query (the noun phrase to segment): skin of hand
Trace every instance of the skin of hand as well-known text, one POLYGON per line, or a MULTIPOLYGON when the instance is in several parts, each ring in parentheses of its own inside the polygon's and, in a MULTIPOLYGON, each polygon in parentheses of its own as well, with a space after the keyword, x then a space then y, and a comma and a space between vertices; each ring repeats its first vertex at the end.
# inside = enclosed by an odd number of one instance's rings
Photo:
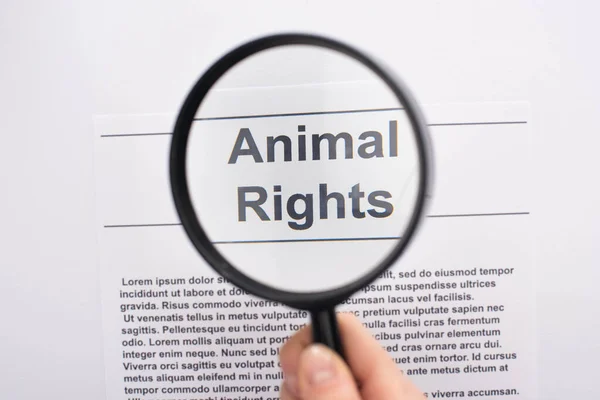
POLYGON ((280 350, 280 360, 284 375, 284 379, 281 390, 281 400, 322 400, 326 399, 345 400, 425 400, 425 396, 401 371, 387 353, 353 314, 338 314, 338 322, 347 363, 337 354, 325 346, 312 343, 312 334, 309 326, 303 328, 291 337, 280 350))

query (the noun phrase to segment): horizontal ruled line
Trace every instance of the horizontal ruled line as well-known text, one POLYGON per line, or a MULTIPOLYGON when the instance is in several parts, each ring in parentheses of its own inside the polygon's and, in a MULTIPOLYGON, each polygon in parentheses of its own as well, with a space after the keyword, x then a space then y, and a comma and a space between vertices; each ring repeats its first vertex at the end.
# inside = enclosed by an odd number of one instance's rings
MULTIPOLYGON (((375 241, 380 240, 397 240, 401 237, 356 237, 354 238, 317 238, 295 239, 260 240, 240 241, 216 241, 212 244, 226 244, 249 243, 275 243, 298 242, 316 242, 339 241, 364 241, 371 240, 375 241)), ((428 215, 427 218, 458 218, 481 217, 508 216, 530 215, 530 212, 499 212, 497 213, 481 213, 459 214, 436 214, 428 215)), ((165 227, 182 226, 182 223, 151 223, 149 224, 116 224, 104 225, 104 228, 135 228, 158 227, 165 227)))
POLYGON ((429 215, 426 217, 431 218, 443 218, 464 217, 477 217, 500 216, 506 216, 525 215, 529 215, 531 212, 504 212, 502 213, 486 213, 464 214, 447 214, 429 215))
POLYGON ((172 135, 172 132, 162 132, 160 133, 132 133, 114 134, 110 134, 102 135, 100 136, 104 138, 109 137, 120 137, 141 136, 157 136, 172 135))
POLYGON ((250 244, 273 243, 283 243, 306 242, 331 242, 354 241, 370 241, 393 240, 397 240, 402 237, 356 237, 352 238, 319 238, 287 239, 265 240, 251 240, 229 241, 215 241, 211 244, 250 244))
POLYGON ((463 122, 445 123, 441 123, 427 124, 431 127, 442 126, 458 126, 481 125, 506 125, 523 124, 527 124, 527 121, 488 121, 484 122, 463 122))
POLYGON ((151 224, 122 224, 104 225, 104 228, 133 228, 154 227, 177 226, 182 226, 182 223, 153 223, 151 224))
POLYGON ((289 117, 298 116, 328 115, 345 114, 369 113, 374 112, 397 111, 403 110, 403 108, 397 107, 395 108, 387 108, 365 109, 342 110, 334 111, 319 111, 313 112, 291 113, 265 114, 249 115, 235 116, 217 117, 195 118, 194 121, 203 121, 226 120, 252 119, 269 118, 289 117))
MULTIPOLYGON (((395 108, 355 109, 351 110, 324 111, 293 113, 265 114, 248 115, 196 118, 193 120, 199 122, 206 121, 233 120, 251 119, 274 118, 302 116, 327 115, 370 113, 375 112, 398 111, 403 110, 403 108, 399 107, 395 108)), ((489 125, 504 125, 527 124, 526 120, 513 120, 509 121, 486 121, 464 122, 432 123, 427 125, 431 127, 452 126, 466 126, 489 125)), ((106 134, 101 135, 102 138, 117 137, 146 136, 157 136, 172 135, 172 132, 161 132, 157 133, 128 133, 106 134)))
MULTIPOLYGON (((461 122, 439 123, 428 124, 427 126, 432 127, 455 126, 466 126, 499 125, 510 125, 527 124, 527 121, 484 121, 480 122, 461 122)), ((172 131, 168 133, 139 133, 117 134, 113 134, 101 135, 102 138, 117 137, 147 136, 155 136, 172 135, 172 131)))

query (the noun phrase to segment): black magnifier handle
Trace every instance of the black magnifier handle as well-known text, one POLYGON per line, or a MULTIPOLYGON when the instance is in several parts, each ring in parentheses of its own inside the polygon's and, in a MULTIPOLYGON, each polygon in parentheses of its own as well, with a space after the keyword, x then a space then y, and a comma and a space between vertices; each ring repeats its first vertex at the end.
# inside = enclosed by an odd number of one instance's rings
POLYGON ((321 310, 311 312, 313 342, 322 344, 330 348, 339 354, 344 359, 345 359, 336 316, 335 310, 332 308, 329 309, 321 310))

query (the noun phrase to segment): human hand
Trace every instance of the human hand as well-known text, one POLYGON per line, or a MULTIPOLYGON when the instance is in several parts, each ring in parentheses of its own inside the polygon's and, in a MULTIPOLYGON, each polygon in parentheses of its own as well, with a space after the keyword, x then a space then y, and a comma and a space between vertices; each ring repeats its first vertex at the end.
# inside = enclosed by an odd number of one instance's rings
POLYGON ((286 342, 280 352, 280 359, 285 379, 281 391, 281 400, 320 400, 324 399, 347 400, 424 400, 425 396, 401 371, 387 353, 353 314, 338 314, 339 331, 343 341, 347 363, 337 354, 325 346, 312 343, 312 335, 310 327, 305 327, 299 331, 286 342))

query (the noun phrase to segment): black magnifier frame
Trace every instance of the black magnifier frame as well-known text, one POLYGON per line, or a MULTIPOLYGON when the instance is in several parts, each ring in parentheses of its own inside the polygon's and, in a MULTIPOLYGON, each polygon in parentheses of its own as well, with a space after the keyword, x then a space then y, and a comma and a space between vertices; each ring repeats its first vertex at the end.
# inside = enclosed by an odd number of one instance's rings
POLYGON ((401 81, 386 69, 362 52, 348 45, 332 39, 310 34, 290 33, 272 35, 256 39, 240 46, 226 54, 212 65, 200 78, 190 91, 181 108, 173 131, 170 153, 170 183, 175 206, 185 231, 196 249, 215 271, 240 288, 257 296, 310 312, 312 321, 314 342, 326 344, 343 356, 343 348, 339 336, 334 309, 339 304, 376 279, 398 259, 414 236, 420 221, 424 215, 432 184, 432 151, 427 126, 411 94, 401 81), (419 183, 415 207, 406 230, 398 243, 381 262, 368 273, 355 281, 335 289, 325 291, 300 293, 279 290, 258 282, 240 271, 219 253, 208 237, 198 219, 191 201, 187 181, 186 166, 187 146, 190 132, 196 114, 203 100, 215 83, 231 68, 248 57, 267 49, 291 45, 310 45, 332 50, 350 57, 368 68, 384 81, 397 98, 407 115, 414 133, 419 161, 419 183))

